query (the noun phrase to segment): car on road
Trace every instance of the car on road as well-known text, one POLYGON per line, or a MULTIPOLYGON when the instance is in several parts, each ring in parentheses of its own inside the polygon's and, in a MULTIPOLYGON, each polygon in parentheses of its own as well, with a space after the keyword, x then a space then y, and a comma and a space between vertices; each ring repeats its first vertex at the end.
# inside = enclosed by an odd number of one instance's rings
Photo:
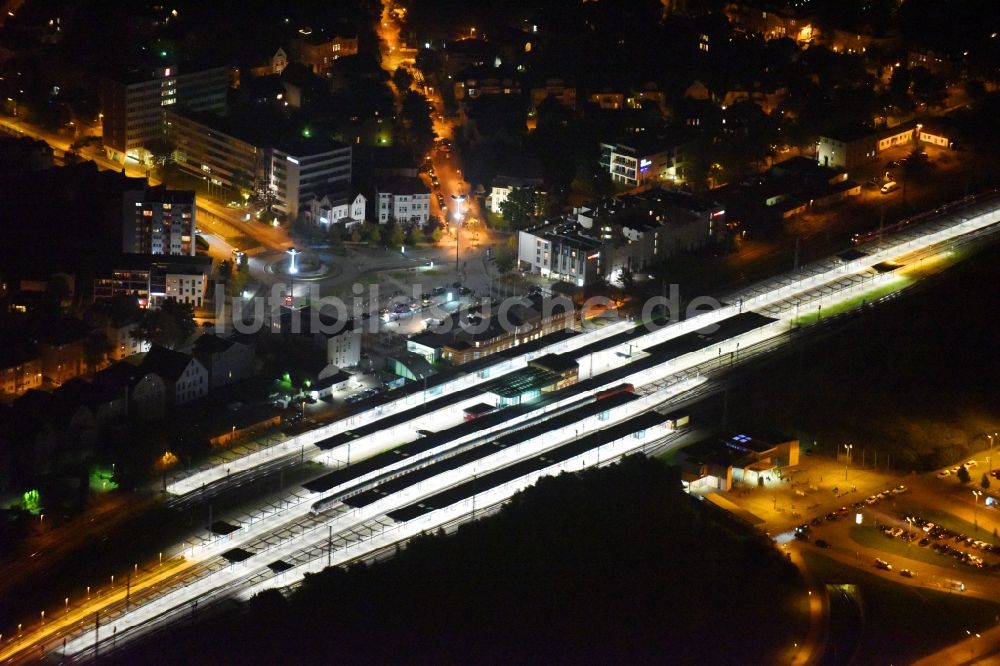
POLYGON ((823 517, 816 517, 809 522, 813 526, 817 526, 821 525, 823 521, 823 517))
POLYGON ((943 470, 937 474, 937 478, 945 478, 951 475, 951 471, 949 470, 943 470))
POLYGON ((914 576, 914 572, 908 569, 903 568, 905 569, 900 570, 900 575, 904 577, 911 578, 915 577, 914 576))
POLYGON ((880 191, 883 195, 891 193, 896 191, 900 189, 900 185, 894 181, 889 181, 881 187, 880 191))
POLYGON ((823 539, 818 539, 815 541, 815 545, 821 548, 829 548, 831 547, 829 543, 823 539))
POLYGON ((892 566, 887 562, 879 558, 876 558, 875 563, 876 568, 888 571, 892 571, 892 566))
POLYGON ((965 467, 969 469, 976 467, 978 464, 976 460, 970 460, 965 463, 965 467))
POLYGON ((918 545, 922 547, 924 547, 928 545, 930 540, 926 537, 919 539, 918 545))
POLYGON ((830 521, 835 521, 837 518, 837 514, 832 512, 830 513, 829 513, 825 516, 825 520, 830 521))

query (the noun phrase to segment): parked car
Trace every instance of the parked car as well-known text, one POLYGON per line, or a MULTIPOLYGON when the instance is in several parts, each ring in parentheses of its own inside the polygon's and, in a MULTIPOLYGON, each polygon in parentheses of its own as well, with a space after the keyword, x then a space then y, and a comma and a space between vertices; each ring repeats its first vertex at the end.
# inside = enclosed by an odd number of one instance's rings
POLYGON ((914 578, 914 574, 911 570, 903 568, 905 569, 900 570, 900 575, 904 577, 910 578, 914 578))
POLYGON ((892 571, 892 566, 887 562, 877 557, 875 561, 875 566, 880 569, 888 571, 892 571))
POLYGON ((894 181, 889 181, 883 185, 880 191, 883 195, 891 193, 896 191, 900 189, 900 185, 894 181))

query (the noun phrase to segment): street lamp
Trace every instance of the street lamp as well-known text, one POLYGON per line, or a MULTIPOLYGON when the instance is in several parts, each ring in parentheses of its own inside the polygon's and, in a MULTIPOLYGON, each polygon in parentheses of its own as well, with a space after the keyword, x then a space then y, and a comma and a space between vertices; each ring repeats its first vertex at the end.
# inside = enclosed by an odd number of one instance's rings
POLYGON ((978 501, 979 497, 984 493, 979 490, 972 490, 974 497, 974 525, 976 530, 978 530, 978 501))
POLYGON ((847 452, 847 462, 845 465, 845 482, 848 478, 848 470, 851 460, 851 453, 854 445, 848 444, 843 445, 847 452))
POLYGON ((459 256, 460 234, 460 225, 463 215, 463 205, 466 200, 466 195, 462 194, 453 194, 451 197, 455 204, 455 209, 453 213, 453 219, 455 220, 456 250, 456 280, 459 273, 459 256))

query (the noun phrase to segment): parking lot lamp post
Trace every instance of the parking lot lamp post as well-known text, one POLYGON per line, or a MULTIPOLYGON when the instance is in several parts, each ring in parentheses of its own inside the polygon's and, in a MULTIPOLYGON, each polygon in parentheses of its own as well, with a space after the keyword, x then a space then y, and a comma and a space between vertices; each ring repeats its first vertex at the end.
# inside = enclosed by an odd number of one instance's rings
POLYGON ((974 525, 977 531, 978 529, 978 501, 979 497, 983 494, 981 490, 972 490, 974 497, 974 525))
POLYGON ((848 444, 843 445, 847 453, 847 461, 845 465, 845 481, 848 480, 848 469, 850 464, 851 458, 851 453, 854 445, 848 444))

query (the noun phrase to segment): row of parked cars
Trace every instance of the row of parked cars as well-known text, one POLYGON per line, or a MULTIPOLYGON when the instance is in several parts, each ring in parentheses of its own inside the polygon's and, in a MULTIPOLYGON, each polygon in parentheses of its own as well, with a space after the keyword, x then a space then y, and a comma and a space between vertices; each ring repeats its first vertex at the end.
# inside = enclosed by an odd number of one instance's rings
MULTIPOLYGON (((808 524, 803 524, 794 529, 794 537, 803 541, 809 541, 811 528, 820 526, 825 522, 832 522, 850 514, 852 509, 858 511, 866 506, 870 506, 884 499, 909 492, 908 488, 904 484, 871 496, 862 501, 855 502, 851 507, 844 506, 823 516, 814 517, 808 524)), ((818 539, 813 543, 822 548, 830 548, 829 543, 822 539, 818 539)))
POLYGON ((994 571, 1000 571, 1000 563, 987 564, 980 555, 966 550, 961 550, 959 546, 997 555, 1000 555, 1000 547, 953 531, 916 516, 907 516, 906 520, 919 527, 923 535, 918 541, 918 545, 922 547, 929 546, 938 553, 944 555, 949 555, 960 561, 980 569, 988 569, 994 571))
MULTIPOLYGON (((937 474, 937 478, 945 478, 954 474, 958 474, 958 472, 961 467, 965 467, 968 472, 979 464, 974 460, 970 460, 965 463, 952 467, 952 468, 943 470, 937 474)), ((996 477, 1000 479, 1000 476, 996 477)))

